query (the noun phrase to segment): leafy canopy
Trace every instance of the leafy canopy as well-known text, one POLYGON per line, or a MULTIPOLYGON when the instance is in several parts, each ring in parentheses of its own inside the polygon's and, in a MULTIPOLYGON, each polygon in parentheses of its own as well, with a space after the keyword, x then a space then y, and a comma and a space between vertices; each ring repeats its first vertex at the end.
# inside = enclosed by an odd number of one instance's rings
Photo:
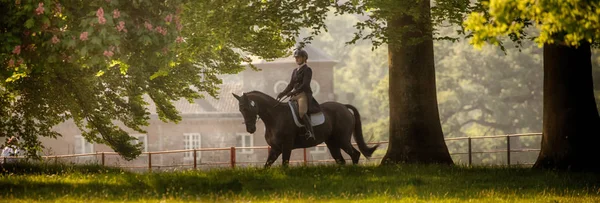
POLYGON ((150 100, 156 104, 156 110, 161 120, 178 122, 181 118, 171 102, 183 98, 189 101, 206 96, 217 97, 217 85, 222 82, 217 76, 221 74, 232 74, 243 70, 242 62, 250 62, 247 53, 269 59, 285 56, 289 48, 295 45, 299 30, 304 27, 312 28, 315 35, 323 26, 323 15, 328 11, 326 1, 288 0, 274 2, 258 0, 228 1, 199 1, 177 0, 145 1, 103 0, 93 1, 71 0, 0 0, 0 67, 0 136, 16 135, 22 138, 23 147, 33 157, 42 147, 38 137, 55 137, 60 135, 52 130, 53 126, 68 120, 73 120, 87 140, 107 145, 127 159, 132 159, 141 153, 141 145, 132 145, 128 131, 145 132, 143 127, 147 125, 150 115, 147 105, 150 100))
POLYGON ((477 12, 471 13, 464 24, 466 29, 473 32, 472 44, 481 47, 486 41, 496 45, 500 42, 498 37, 502 36, 511 35, 518 39, 525 39, 527 34, 524 29, 532 24, 539 29, 539 33, 530 37, 541 47, 544 43, 553 44, 564 44, 570 46, 578 46, 583 40, 591 43, 600 37, 600 10, 597 9, 600 4, 599 1, 570 0, 566 1, 530 0, 491 0, 483 4, 489 11, 489 15, 482 12, 477 12))

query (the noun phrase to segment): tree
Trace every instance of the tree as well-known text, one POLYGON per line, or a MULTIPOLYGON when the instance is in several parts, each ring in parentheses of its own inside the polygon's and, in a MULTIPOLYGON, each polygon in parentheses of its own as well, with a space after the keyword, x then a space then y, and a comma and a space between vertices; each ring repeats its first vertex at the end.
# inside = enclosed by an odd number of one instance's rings
POLYGON ((593 169, 600 169, 600 160, 597 156, 596 144, 600 139, 597 126, 600 121, 594 98, 592 75, 591 46, 600 35, 600 23, 598 23, 597 2, 581 1, 556 2, 542 1, 490 0, 489 5, 489 19, 482 13, 473 13, 465 23, 466 28, 473 32, 472 44, 479 46, 487 41, 494 44, 498 44, 498 36, 510 35, 516 41, 524 40, 529 33, 524 29, 530 25, 535 25, 539 30, 539 34, 533 39, 539 46, 543 46, 544 58, 544 81, 543 134, 541 151, 534 167, 539 168, 570 169, 578 170, 593 169))
POLYGON ((323 16, 327 11, 328 2, 312 2, 304 0, 297 6, 288 1, 269 2, 260 0, 237 1, 233 2, 176 0, 170 1, 86 1, 76 0, 42 1, 0 0, 1 6, 0 11, 0 61, 3 67, 0 71, 0 135, 15 135, 21 137, 30 156, 36 156, 42 147, 37 136, 53 137, 61 136, 50 128, 69 119, 73 119, 88 141, 106 144, 126 159, 133 159, 140 154, 141 145, 134 146, 129 143, 133 138, 115 124, 119 121, 129 128, 144 133, 142 127, 148 125, 149 114, 144 96, 148 96, 156 105, 160 120, 177 122, 181 119, 171 102, 183 98, 189 101, 206 96, 217 97, 218 74, 231 74, 243 70, 242 62, 249 62, 246 53, 270 59, 287 55, 287 49, 296 44, 296 38, 301 28, 310 26, 316 35, 322 27, 323 16))
POLYGON ((351 43, 361 39, 371 39, 375 48, 383 44, 387 44, 389 61, 389 105, 390 119, 389 130, 390 136, 388 150, 382 161, 382 164, 392 164, 404 162, 413 163, 436 163, 453 164, 445 142, 438 114, 435 77, 433 46, 433 21, 442 17, 431 17, 430 8, 430 1, 422 0, 415 1, 352 1, 340 6, 341 10, 348 9, 352 13, 365 14, 366 10, 370 10, 369 19, 357 24, 359 31, 351 43), (366 35, 362 31, 367 27, 372 32, 366 35), (355 8, 354 10, 346 8, 355 8))

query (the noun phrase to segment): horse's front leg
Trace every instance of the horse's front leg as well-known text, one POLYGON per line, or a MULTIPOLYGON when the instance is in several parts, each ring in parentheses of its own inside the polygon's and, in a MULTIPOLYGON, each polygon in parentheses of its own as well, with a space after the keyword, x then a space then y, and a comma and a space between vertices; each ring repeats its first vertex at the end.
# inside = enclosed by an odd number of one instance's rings
POLYGON ((282 154, 283 152, 282 159, 282 166, 284 167, 288 167, 289 165, 289 163, 291 155, 292 148, 290 147, 283 147, 285 148, 281 151, 283 151, 282 154))
POLYGON ((268 168, 275 162, 282 152, 281 151, 281 150, 275 148, 271 148, 271 151, 270 149, 269 154, 266 162, 264 166, 264 168, 268 168))
MULTIPOLYGON (((293 139, 288 139, 290 140, 286 140, 282 146, 282 166, 284 167, 288 167, 289 165, 291 154, 294 144, 293 139)), ((290 135, 289 137, 291 137, 290 135)))

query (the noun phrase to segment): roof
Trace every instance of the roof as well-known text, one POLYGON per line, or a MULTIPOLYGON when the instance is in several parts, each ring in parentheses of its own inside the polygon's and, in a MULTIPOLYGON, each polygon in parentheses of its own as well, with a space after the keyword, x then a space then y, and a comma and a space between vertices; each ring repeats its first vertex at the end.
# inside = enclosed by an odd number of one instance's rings
MULTIPOLYGON (((337 63, 338 61, 334 59, 329 55, 320 49, 317 48, 307 43, 303 49, 308 53, 309 62, 313 63, 316 62, 332 62, 337 63)), ((295 59, 293 55, 289 55, 289 56, 281 58, 277 58, 277 59, 271 61, 267 61, 258 57, 254 56, 249 57, 253 59, 251 63, 254 65, 260 64, 271 63, 295 63, 295 59)), ((294 51, 293 47, 290 51, 294 51)))
MULTIPOLYGON (((224 84, 219 85, 220 91, 219 89, 218 99, 214 98, 207 94, 204 99, 195 99, 194 103, 190 103, 185 99, 181 99, 172 103, 178 111, 183 115, 204 114, 227 113, 234 113, 238 112, 237 103, 236 99, 230 94, 233 92, 242 92, 242 84, 239 82, 224 82, 224 84)), ((157 115, 156 108, 156 104, 152 101, 148 95, 144 95, 145 101, 149 103, 148 109, 151 115, 157 115)))

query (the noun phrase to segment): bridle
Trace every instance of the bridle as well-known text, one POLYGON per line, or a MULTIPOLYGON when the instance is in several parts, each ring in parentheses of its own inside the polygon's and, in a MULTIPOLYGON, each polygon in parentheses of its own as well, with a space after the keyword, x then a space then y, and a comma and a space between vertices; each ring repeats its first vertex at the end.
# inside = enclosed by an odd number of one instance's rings
MULTIPOLYGON (((260 117, 258 113, 260 111, 259 106, 252 100, 250 100, 249 99, 251 108, 255 108, 256 116, 257 117, 255 121, 254 120, 254 124, 255 126, 256 122, 260 120, 260 117)), ((277 103, 272 107, 270 108, 274 108, 281 104, 282 101, 286 99, 292 97, 287 95, 279 99, 277 99, 277 103)), ((244 120, 243 124, 247 123, 244 120)))
MULTIPOLYGON (((256 122, 260 120, 259 112, 260 110, 259 111, 259 106, 257 105, 256 104, 253 100, 248 100, 250 104, 250 106, 254 112, 253 113, 255 112, 256 114, 256 118, 253 125, 256 125, 256 122)), ((245 120, 243 123, 244 124, 246 124, 245 120)))

